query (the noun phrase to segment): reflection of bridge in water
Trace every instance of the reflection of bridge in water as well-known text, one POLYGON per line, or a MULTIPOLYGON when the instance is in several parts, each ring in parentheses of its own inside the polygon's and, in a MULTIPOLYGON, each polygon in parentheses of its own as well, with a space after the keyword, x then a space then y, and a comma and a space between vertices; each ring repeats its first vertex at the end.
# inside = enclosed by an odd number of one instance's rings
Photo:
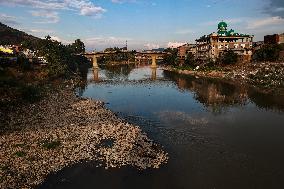
MULTIPOLYGON (((156 68, 157 66, 157 60, 162 60, 164 55, 167 53, 161 52, 137 52, 135 55, 135 61, 136 61, 140 62, 144 60, 148 60, 149 58, 150 57, 152 61, 151 66, 152 68, 156 68)), ((99 68, 98 65, 98 58, 101 57, 111 55, 116 53, 112 52, 97 52, 95 53, 88 53, 82 54, 86 57, 91 61, 92 61, 93 67, 95 69, 99 68)), ((120 52, 123 53, 130 53, 128 52, 120 52)))
MULTIPOLYGON (((101 82, 99 74, 99 69, 93 69, 93 78, 92 82, 93 80, 96 84, 97 83, 101 82)), ((151 67, 151 74, 149 78, 149 79, 153 80, 151 81, 157 80, 157 67, 155 68, 151 67)))

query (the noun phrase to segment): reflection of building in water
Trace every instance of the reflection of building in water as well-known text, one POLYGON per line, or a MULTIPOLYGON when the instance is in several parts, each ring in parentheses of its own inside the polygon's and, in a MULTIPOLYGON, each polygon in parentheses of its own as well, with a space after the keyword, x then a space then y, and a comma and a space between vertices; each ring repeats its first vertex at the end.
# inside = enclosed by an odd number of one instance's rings
POLYGON ((233 30, 232 29, 228 31, 227 29, 228 25, 224 22, 220 22, 218 25, 218 31, 217 33, 213 32, 212 34, 206 35, 196 40, 197 49, 196 58, 201 60, 205 60, 210 59, 215 60, 219 57, 225 52, 229 50, 231 50, 235 52, 235 53, 239 55, 239 61, 244 62, 248 62, 251 60, 253 45, 253 35, 242 34, 238 33, 233 30))
POLYGON ((246 103, 248 98, 248 91, 246 87, 242 85, 238 85, 232 84, 228 82, 222 81, 204 79, 200 79, 185 77, 181 77, 177 75, 173 75, 169 74, 168 76, 172 78, 177 84, 180 89, 184 91, 188 90, 195 93, 195 98, 206 106, 209 107, 223 107, 231 105, 237 104, 241 105, 246 103))
POLYGON ((249 102, 253 103, 257 106, 262 108, 275 110, 280 111, 284 111, 284 89, 278 89, 275 91, 262 91, 254 87, 238 83, 228 81, 218 80, 214 80, 202 78, 197 79, 192 77, 185 77, 175 74, 168 72, 164 72, 165 77, 170 79, 176 82, 177 86, 183 91, 192 91, 195 95, 195 99, 213 111, 217 111, 229 106, 236 105, 243 105, 249 102))
POLYGON ((152 71, 151 78, 152 80, 156 80, 157 78, 157 68, 151 68, 151 73, 152 71))

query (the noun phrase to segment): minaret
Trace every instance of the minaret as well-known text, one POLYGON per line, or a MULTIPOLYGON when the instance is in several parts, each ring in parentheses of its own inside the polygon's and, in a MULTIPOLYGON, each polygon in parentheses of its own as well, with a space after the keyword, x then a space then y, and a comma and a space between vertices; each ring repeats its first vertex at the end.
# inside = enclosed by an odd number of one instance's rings
POLYGON ((128 41, 126 39, 126 52, 128 49, 128 44, 127 43, 128 41))

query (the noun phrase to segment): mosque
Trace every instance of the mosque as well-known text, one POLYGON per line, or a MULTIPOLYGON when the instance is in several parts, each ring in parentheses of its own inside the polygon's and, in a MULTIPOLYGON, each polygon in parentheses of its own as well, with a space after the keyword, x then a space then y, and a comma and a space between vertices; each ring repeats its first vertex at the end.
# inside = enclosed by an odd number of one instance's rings
POLYGON ((196 53, 195 55, 196 59, 203 60, 213 59, 214 61, 219 57, 225 52, 229 50, 231 50, 235 52, 235 53, 239 55, 239 61, 242 62, 250 62, 252 57, 253 47, 253 35, 243 34, 236 32, 232 29, 228 30, 228 24, 223 21, 218 24, 218 29, 217 33, 214 32, 208 35, 203 36, 200 38, 196 40, 196 53))

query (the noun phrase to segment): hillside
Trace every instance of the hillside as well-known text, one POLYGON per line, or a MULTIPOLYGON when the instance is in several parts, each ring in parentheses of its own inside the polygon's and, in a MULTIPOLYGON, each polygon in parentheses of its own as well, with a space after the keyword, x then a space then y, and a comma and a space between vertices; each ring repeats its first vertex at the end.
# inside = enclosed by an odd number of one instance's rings
POLYGON ((41 39, 28 34, 22 31, 20 31, 16 29, 14 29, 0 22, 0 45, 15 44, 20 44, 24 41, 36 42, 40 40, 42 40, 41 39))

